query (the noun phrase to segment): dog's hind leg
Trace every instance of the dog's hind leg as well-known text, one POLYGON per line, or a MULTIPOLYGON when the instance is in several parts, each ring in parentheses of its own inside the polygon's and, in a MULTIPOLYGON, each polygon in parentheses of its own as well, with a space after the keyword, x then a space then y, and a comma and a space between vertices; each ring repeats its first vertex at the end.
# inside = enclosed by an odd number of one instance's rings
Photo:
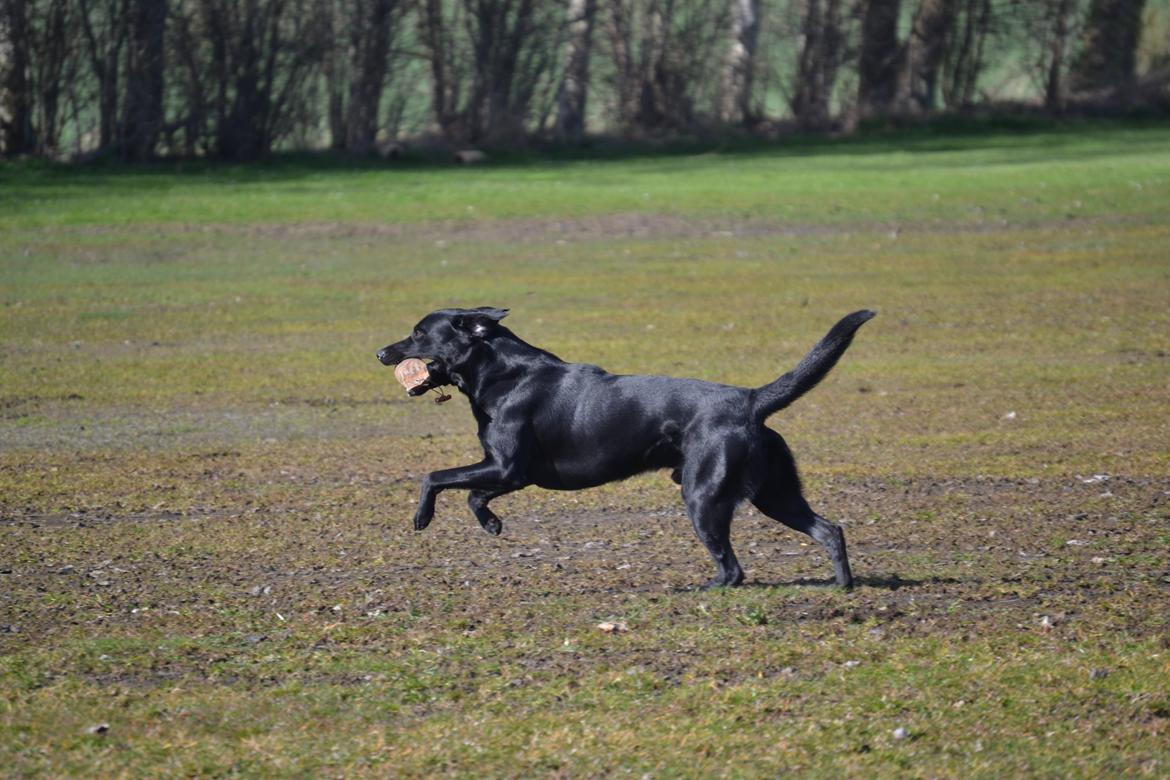
POLYGON ((701 464, 684 466, 682 477, 683 496, 695 533, 707 549, 718 569, 717 576, 705 585, 704 589, 740 585, 744 579, 744 573, 735 555, 730 542, 730 532, 731 522, 738 499, 728 483, 729 471, 725 456, 700 457, 701 464))
POLYGON ((696 534, 707 549, 718 569, 717 576, 705 585, 704 589, 728 586, 739 586, 744 580, 744 573, 735 555, 730 542, 730 525, 735 506, 735 501, 715 501, 687 500, 687 508, 696 534))
POLYGON ((808 535, 822 546, 832 561, 837 584, 847 590, 852 588, 853 578, 849 564, 844 533, 840 526, 819 515, 811 509, 801 494, 799 481, 793 459, 786 445, 778 434, 771 432, 767 448, 768 460, 768 470, 764 481, 751 500, 761 512, 795 530, 808 535))
POLYGON ((490 534, 498 536, 502 531, 502 524, 499 518, 487 505, 491 500, 514 491, 506 490, 489 491, 485 490, 472 490, 468 496, 468 505, 484 530, 490 534))
POLYGON ((813 511, 801 497, 779 499, 768 492, 765 487, 753 499, 753 503, 765 514, 793 529, 806 534, 819 543, 830 557, 833 565, 837 584, 847 590, 853 587, 853 578, 848 558, 844 533, 840 526, 824 518, 813 511))

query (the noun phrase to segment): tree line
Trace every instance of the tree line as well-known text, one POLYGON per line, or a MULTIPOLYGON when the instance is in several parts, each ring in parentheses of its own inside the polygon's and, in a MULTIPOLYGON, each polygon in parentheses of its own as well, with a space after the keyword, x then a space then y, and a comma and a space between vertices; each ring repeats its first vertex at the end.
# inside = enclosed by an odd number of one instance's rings
MULTIPOLYGON (((1079 104, 1127 106, 1146 94, 1138 65, 1147 0, 0 0, 0 153, 56 157, 104 153, 131 162, 168 154, 252 161, 277 148, 333 148, 362 154, 404 134, 437 136, 452 144, 511 145, 539 137, 574 142, 590 131, 645 136, 768 126, 782 121, 807 131, 843 128, 861 121, 960 111, 1014 95, 1057 114, 1079 104)), ((1168 54, 1156 50, 1144 69, 1164 96, 1168 54)))

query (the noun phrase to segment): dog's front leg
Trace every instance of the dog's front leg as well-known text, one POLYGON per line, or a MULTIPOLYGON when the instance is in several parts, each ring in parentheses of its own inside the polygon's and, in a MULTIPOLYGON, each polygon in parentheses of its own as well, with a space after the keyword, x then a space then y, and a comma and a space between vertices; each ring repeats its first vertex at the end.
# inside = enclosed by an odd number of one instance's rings
POLYGON ((468 494, 468 503, 469 507, 483 529, 491 535, 498 536, 502 533, 502 522, 494 512, 489 508, 488 503, 492 500, 513 491, 507 490, 486 491, 474 490, 468 494))
POLYGON ((524 487, 527 483, 516 468, 505 468, 497 461, 485 460, 477 464, 432 472, 425 477, 421 485, 419 502, 414 519, 414 527, 416 531, 424 530, 433 518, 435 503, 438 493, 447 489, 466 489, 494 493, 510 492, 524 487))

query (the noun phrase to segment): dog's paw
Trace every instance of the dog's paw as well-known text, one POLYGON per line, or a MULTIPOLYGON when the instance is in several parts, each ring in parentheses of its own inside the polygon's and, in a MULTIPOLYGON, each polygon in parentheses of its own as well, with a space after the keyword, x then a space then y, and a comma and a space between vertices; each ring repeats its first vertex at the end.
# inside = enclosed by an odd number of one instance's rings
POLYGON ((705 591, 720 588, 738 587, 744 582, 744 575, 741 570, 723 574, 713 579, 699 589, 705 591))
POLYGON ((499 536, 502 532, 502 522, 494 515, 489 518, 483 519, 480 520, 481 527, 488 533, 494 536, 499 536))
POLYGON ((413 527, 416 532, 425 530, 430 524, 433 517, 433 513, 420 513, 415 514, 413 521, 413 527))

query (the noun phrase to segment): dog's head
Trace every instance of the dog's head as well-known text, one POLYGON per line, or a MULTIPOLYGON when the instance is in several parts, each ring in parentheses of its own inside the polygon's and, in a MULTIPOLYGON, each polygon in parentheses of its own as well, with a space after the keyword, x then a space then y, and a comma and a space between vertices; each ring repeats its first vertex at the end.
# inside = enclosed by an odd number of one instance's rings
POLYGON ((444 309, 433 312, 422 319, 414 328, 409 337, 385 347, 376 354, 382 365, 393 366, 409 358, 418 358, 428 363, 429 377, 426 382, 410 390, 410 395, 419 395, 434 387, 449 384, 449 372, 458 370, 472 360, 477 350, 500 329, 499 323, 509 310, 490 307, 482 307, 474 309, 444 309))

